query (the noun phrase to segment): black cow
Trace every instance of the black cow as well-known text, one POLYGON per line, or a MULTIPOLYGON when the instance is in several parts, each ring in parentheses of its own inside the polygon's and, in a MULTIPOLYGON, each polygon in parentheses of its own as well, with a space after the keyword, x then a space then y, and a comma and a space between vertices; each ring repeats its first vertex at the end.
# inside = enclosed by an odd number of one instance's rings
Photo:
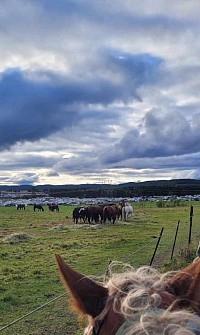
POLYGON ((40 204, 34 204, 33 206, 35 212, 36 208, 38 211, 44 211, 44 209, 42 205, 40 204))
POLYGON ((60 212, 59 211, 59 206, 56 204, 49 204, 48 207, 49 207, 49 211, 55 212, 54 211, 60 212))
POLYGON ((21 209, 19 210, 25 210, 25 204, 17 204, 16 208, 17 206, 17 210, 21 209))
POLYGON ((81 220, 85 223, 85 222, 88 217, 88 208, 86 207, 78 207, 74 208, 74 209, 72 214, 74 223, 77 224, 78 222, 78 220, 82 221, 81 220))

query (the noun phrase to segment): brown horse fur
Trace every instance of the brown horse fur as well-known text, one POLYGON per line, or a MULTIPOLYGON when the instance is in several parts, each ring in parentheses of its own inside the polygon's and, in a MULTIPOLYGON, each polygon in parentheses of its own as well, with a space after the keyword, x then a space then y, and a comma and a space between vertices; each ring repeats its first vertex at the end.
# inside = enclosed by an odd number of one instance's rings
MULTIPOLYGON (((112 306, 113 303, 112 298, 113 293, 108 291, 108 289, 96 283, 92 280, 77 272, 70 268, 64 261, 60 255, 56 255, 56 260, 58 264, 60 276, 63 283, 71 298, 72 304, 72 309, 77 312, 82 316, 86 314, 92 318, 90 324, 93 325, 95 321, 95 318, 98 318, 99 314, 104 315, 105 320, 100 334, 114 334, 124 321, 124 315, 120 314, 121 303, 119 301, 115 302, 115 307, 112 306), (112 317, 112 326, 109 322, 111 315, 112 317)), ((164 290, 158 291, 160 290, 154 291, 160 295, 161 302, 159 306, 164 309, 174 304, 174 300, 179 302, 175 304, 175 310, 188 307, 194 312, 200 312, 200 259, 199 259, 177 273, 164 284, 164 290)), ((173 306, 170 310, 173 311, 173 306)))
POLYGON ((116 219, 118 216, 118 210, 116 205, 108 205, 103 208, 103 220, 104 224, 106 221, 106 219, 113 223, 114 224, 116 219))
POLYGON ((56 255, 56 259, 59 269, 61 279, 65 287, 71 298, 72 306, 72 310, 79 313, 81 315, 88 314, 94 318, 101 313, 105 305, 106 300, 108 295, 108 290, 102 286, 97 284, 93 281, 87 277, 75 271, 68 266, 61 257, 60 255, 56 255))
POLYGON ((166 289, 169 292, 175 296, 178 300, 178 306, 181 307, 189 307, 193 310, 200 314, 200 258, 197 259, 182 270, 181 270, 167 282, 166 289))

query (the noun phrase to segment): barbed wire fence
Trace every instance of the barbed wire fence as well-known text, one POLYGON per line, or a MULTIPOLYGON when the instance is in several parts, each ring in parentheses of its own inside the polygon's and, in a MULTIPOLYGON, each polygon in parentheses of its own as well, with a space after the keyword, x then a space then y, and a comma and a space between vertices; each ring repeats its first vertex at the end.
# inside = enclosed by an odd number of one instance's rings
POLYGON ((7 324, 0 329, 0 333, 3 335, 12 335, 10 334, 19 335, 23 334, 32 335, 71 335, 75 333, 76 319, 74 315, 70 313, 68 306, 67 300, 67 296, 65 293, 52 300, 47 303, 42 305, 19 318, 7 324))
MULTIPOLYGON (((76 319, 74 315, 70 313, 68 303, 68 298, 66 293, 63 293, 40 306, 36 308, 16 319, 6 324, 0 328, 0 332, 3 335, 8 335, 12 334, 17 335, 21 335, 23 327, 28 335, 47 335, 70 335, 74 333, 74 324, 76 324, 76 319), (66 316, 70 314, 70 318, 66 316)), ((151 240, 151 241, 140 247, 129 255, 129 259, 134 260, 134 257, 144 249, 153 248, 156 242, 151 240)), ((121 259, 120 262, 125 262, 130 263, 128 259, 121 259)), ((104 275, 105 275, 108 269, 106 267, 104 275)), ((78 327, 77 330, 78 333, 78 327)))
MULTIPOLYGON (((64 335, 81 334, 80 329, 77 324, 75 316, 70 312, 66 293, 63 293, 47 302, 16 319, 0 327, 0 333, 3 335, 20 335, 25 332, 28 335, 64 335)), ((172 248, 165 252, 165 258, 162 252, 156 255, 156 251, 157 243, 160 237, 160 245, 165 244, 165 232, 164 230, 157 236, 153 236, 154 238, 149 241, 129 254, 129 257, 121 257, 120 262, 134 263, 134 258, 139 253, 145 250, 146 264, 149 266, 154 254, 155 258, 153 260, 153 266, 163 264, 163 259, 170 260, 170 255, 172 255, 172 248)), ((175 250, 176 258, 180 258, 183 257, 183 249, 188 250, 187 242, 188 236, 187 232, 180 238, 176 230, 176 244, 172 240, 172 247, 175 250), (183 248, 183 237, 184 235, 185 243, 187 247, 183 248)), ((195 236, 190 246, 190 252, 192 252, 194 257, 198 250, 200 235, 197 225, 194 227, 191 235, 195 236)), ((105 276, 108 269, 107 267, 105 270, 105 276)), ((181 222, 179 222, 180 228, 181 230, 181 222)), ((191 225, 191 217, 190 219, 190 227, 191 225)), ((112 260, 107 263, 109 264, 112 260)))

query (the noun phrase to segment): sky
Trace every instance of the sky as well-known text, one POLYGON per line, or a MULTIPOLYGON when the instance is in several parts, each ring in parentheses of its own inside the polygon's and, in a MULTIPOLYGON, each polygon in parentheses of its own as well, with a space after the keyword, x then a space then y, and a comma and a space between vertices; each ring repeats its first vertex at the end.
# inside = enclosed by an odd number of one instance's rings
POLYGON ((189 178, 200 179, 200 174, 200 21, 199 17, 200 7, 200 0, 40 0, 3 0, 0 7, 0 185, 10 185, 29 184, 33 185, 46 184, 55 184, 107 183, 114 184, 152 180, 189 178))

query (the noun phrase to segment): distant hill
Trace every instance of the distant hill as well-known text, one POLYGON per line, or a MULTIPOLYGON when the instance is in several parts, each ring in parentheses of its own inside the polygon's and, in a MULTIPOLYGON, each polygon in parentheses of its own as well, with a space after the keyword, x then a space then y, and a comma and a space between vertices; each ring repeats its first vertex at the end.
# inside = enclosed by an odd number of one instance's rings
POLYGON ((40 192, 44 192, 50 196, 69 197, 128 197, 143 196, 176 195, 193 195, 200 194, 200 180, 192 179, 174 179, 170 180, 159 180, 140 182, 130 182, 118 184, 82 184, 76 185, 72 184, 60 185, 53 185, 49 184, 43 185, 0 185, 0 191, 15 192, 23 191, 40 192))
POLYGON ((48 190, 52 190, 75 189, 90 189, 113 188, 124 187, 128 188, 133 187, 157 186, 177 186, 200 185, 200 180, 192 179, 173 179, 171 180, 158 180, 139 182, 130 182, 118 184, 75 184, 53 185, 49 184, 39 185, 0 185, 0 191, 31 191, 35 190, 40 191, 48 190))
POLYGON ((18 191, 16 192, 23 191, 31 191, 35 190, 40 191, 48 190, 61 189, 59 190, 66 189, 77 189, 82 188, 87 189, 100 188, 111 187, 114 185, 106 184, 81 184, 77 185, 75 184, 57 185, 46 184, 42 185, 0 185, 0 191, 18 191))

